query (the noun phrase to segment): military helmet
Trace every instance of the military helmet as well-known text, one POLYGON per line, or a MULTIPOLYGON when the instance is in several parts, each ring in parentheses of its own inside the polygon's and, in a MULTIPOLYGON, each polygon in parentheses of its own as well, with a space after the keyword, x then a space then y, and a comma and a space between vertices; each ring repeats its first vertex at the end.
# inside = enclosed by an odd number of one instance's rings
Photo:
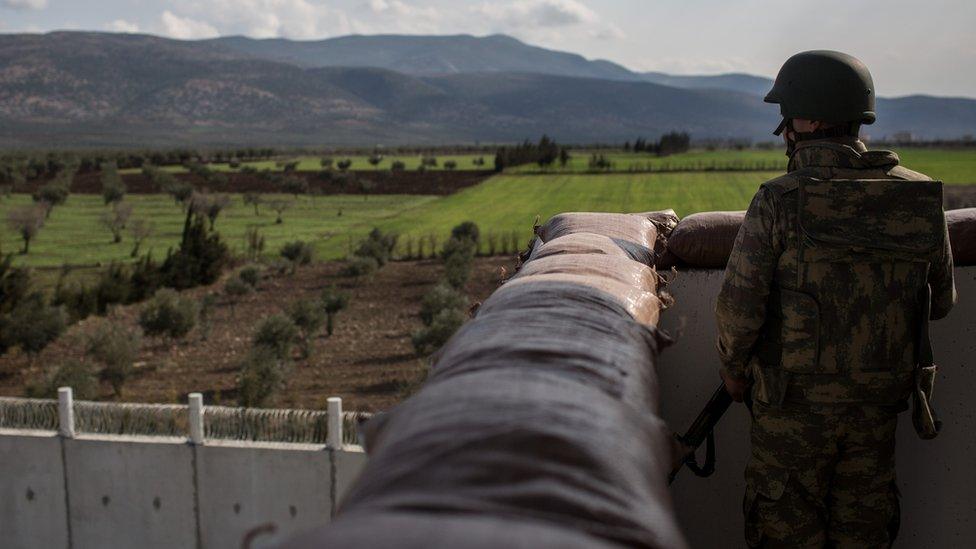
POLYGON ((855 57, 837 51, 819 50, 798 53, 787 60, 780 70, 770 91, 765 97, 764 102, 778 104, 784 119, 797 118, 822 121, 834 124, 849 123, 872 124, 875 120, 875 92, 872 77, 867 67, 855 57))

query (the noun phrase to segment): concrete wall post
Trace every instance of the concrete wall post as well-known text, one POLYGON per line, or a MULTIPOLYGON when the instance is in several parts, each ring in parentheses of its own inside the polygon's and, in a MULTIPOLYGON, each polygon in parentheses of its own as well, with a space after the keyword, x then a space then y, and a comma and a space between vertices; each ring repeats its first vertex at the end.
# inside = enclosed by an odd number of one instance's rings
POLYGON ((72 388, 68 387, 62 387, 58 389, 59 430, 59 434, 65 438, 75 438, 75 431, 72 388))
POLYGON ((338 397, 331 397, 327 399, 327 416, 328 426, 327 445, 332 449, 342 449, 343 443, 342 399, 338 397))
POLYGON ((190 393, 188 396, 188 405, 189 403, 188 417, 190 440, 194 445, 200 445, 204 444, 204 413, 203 402, 201 393, 190 393))

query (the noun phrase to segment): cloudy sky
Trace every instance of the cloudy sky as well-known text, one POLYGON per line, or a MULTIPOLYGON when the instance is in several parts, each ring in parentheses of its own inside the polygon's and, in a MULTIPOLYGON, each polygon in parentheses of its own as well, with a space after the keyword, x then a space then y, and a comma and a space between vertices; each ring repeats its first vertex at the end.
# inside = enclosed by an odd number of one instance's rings
POLYGON ((816 2, 785 2, 781 0, 0 0, 0 33, 77 29, 149 33, 184 39, 240 34, 255 37, 285 37, 295 39, 320 39, 353 33, 454 34, 509 34, 533 44, 614 61, 636 70, 655 70, 684 74, 739 71, 772 76, 789 54, 806 49, 839 49, 860 57, 872 68, 880 95, 893 96, 915 93, 976 97, 976 0, 820 0, 816 2))

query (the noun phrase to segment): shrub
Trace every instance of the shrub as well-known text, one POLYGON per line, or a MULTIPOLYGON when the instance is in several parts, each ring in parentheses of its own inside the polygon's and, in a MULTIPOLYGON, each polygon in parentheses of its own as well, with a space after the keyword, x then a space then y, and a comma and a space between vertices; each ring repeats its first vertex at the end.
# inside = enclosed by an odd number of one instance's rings
POLYGON ((247 266, 242 268, 238 275, 240 279, 252 288, 256 288, 256 287, 260 280, 260 270, 255 266, 247 266))
POLYGON ((466 283, 470 275, 472 263, 476 248, 476 244, 472 241, 465 238, 456 238, 452 237, 445 244, 442 256, 444 261, 445 277, 448 283, 455 288, 462 288, 466 283))
POLYGON ((149 254, 132 264, 129 280, 129 290, 128 303, 141 302, 155 294, 162 284, 160 268, 149 254))
POLYGON ((26 268, 13 266, 13 255, 6 255, 0 262, 0 315, 10 312, 21 302, 29 296, 30 282, 30 276, 29 272, 26 268))
POLYGON ((467 239, 477 244, 480 242, 480 230, 476 223, 470 221, 466 221, 452 228, 451 237, 457 239, 467 239))
POLYGON ((339 293, 334 286, 324 290, 321 297, 321 303, 327 317, 327 322, 326 331, 329 336, 333 335, 335 317, 339 312, 347 307, 348 303, 348 296, 343 293, 339 293))
POLYGON ((451 171, 455 170, 457 167, 457 162, 453 160, 448 160, 443 163, 444 170, 445 169, 451 171))
POLYGON ((293 302, 288 312, 289 316, 299 331, 299 338, 298 342, 302 358, 306 358, 310 355, 312 341, 321 329, 326 320, 326 312, 315 302, 303 299, 293 302))
POLYGON ((399 172, 406 170, 406 164, 402 161, 396 160, 391 163, 390 171, 399 172))
POLYGON ((80 321, 97 312, 98 308, 98 304, 97 291, 95 287, 89 287, 79 284, 73 284, 69 287, 59 280, 52 299, 52 305, 64 307, 70 322, 80 321))
POLYGON ((465 322, 467 316, 462 312, 455 309, 444 309, 434 317, 430 325, 414 333, 412 337, 412 342, 418 354, 429 354, 441 348, 465 322))
POLYGON ((359 277, 373 274, 378 270, 379 265, 375 258, 371 257, 353 256, 340 271, 341 276, 350 277, 359 277))
POLYGON ((332 165, 334 164, 334 160, 332 158, 328 157, 324 157, 320 159, 320 166, 325 169, 331 169, 332 165))
POLYGON ((107 320, 101 320, 87 337, 85 346, 87 355, 103 366, 101 377, 111 384, 116 395, 121 395, 123 385, 130 376, 141 345, 141 335, 138 330, 129 329, 120 323, 107 320))
POLYGON ((26 353, 33 357, 39 353, 49 344, 58 338, 65 331, 66 321, 64 312, 60 307, 48 306, 41 293, 34 293, 21 300, 7 315, 0 315, 0 354, 13 347, 19 347, 26 353))
POLYGON ((253 287, 240 278, 238 277, 233 277, 228 279, 224 286, 224 293, 233 299, 236 299, 245 295, 246 295, 252 291, 253 287))
POLYGON ((311 262, 313 255, 313 249, 310 245, 302 241, 292 241, 284 245, 278 254, 289 261, 292 266, 292 272, 296 271, 298 266, 302 265, 306 265, 311 262))
POLYGON ((163 335, 173 338, 181 338, 188 334, 197 322, 198 306, 192 299, 182 296, 177 292, 171 289, 162 289, 144 306, 139 315, 139 323, 146 335, 152 336, 163 335))
POLYGON ((444 283, 439 283, 426 293, 422 300, 420 314, 421 319, 426 326, 430 326, 437 314, 444 310, 463 310, 467 305, 467 299, 453 287, 444 283))
POLYGON ((374 258, 379 266, 384 266, 389 260, 396 246, 398 240, 398 236, 392 233, 383 233, 379 228, 374 228, 365 239, 362 240, 354 253, 354 256, 374 258))
POLYGON ((271 348, 260 346, 251 349, 242 363, 238 380, 238 402, 240 406, 259 407, 267 405, 276 392, 285 385, 288 367, 287 360, 283 359, 271 348))
POLYGON ((294 322, 288 317, 280 314, 276 314, 265 318, 258 327, 253 339, 253 347, 265 347, 272 350, 277 357, 284 360, 290 358, 292 349, 298 338, 298 329, 294 322))
POLYGON ((100 314, 105 314, 111 305, 128 303, 132 293, 131 280, 125 266, 117 263, 112 263, 109 267, 103 271, 100 276, 99 281, 95 287, 95 292, 97 304, 97 312, 100 314))
POLYGON ((91 400, 98 396, 98 380, 94 368, 89 364, 76 359, 70 359, 58 366, 39 382, 27 386, 27 396, 31 398, 57 398, 57 392, 60 387, 71 387, 75 398, 82 400, 91 400))
POLYGON ((336 163, 336 165, 340 171, 345 172, 351 167, 352 163, 351 159, 342 159, 336 163))

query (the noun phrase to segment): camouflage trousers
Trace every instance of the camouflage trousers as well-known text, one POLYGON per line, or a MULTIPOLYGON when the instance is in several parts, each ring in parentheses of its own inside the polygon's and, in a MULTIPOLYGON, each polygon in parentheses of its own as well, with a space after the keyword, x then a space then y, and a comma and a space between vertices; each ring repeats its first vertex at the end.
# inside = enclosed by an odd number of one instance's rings
POLYGON ((752 547, 825 548, 870 548, 889 547, 897 534, 900 511, 895 476, 894 452, 897 411, 880 407, 843 405, 833 409, 803 407, 787 404, 775 408, 755 401, 751 434, 752 454, 746 472, 747 488, 744 503, 747 542, 752 547))

